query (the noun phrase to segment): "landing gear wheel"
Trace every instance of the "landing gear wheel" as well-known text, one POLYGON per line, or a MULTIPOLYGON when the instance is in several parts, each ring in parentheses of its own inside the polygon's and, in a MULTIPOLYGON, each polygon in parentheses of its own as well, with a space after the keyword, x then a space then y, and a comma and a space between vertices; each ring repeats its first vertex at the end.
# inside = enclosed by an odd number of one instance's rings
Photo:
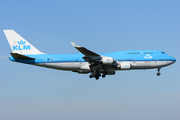
POLYGON ((99 78, 97 75, 95 79, 98 80, 99 78))
POLYGON ((104 71, 102 77, 103 78, 105 78, 107 73, 107 72, 104 68, 104 71))
POLYGON ((157 76, 160 76, 161 75, 160 70, 162 68, 158 68, 157 72, 158 70, 157 76))
POLYGON ((161 74, 162 73, 157 73, 157 76, 160 76, 161 74))
POLYGON ((94 75, 90 75, 89 78, 92 78, 93 76, 94 75))
POLYGON ((102 78, 105 78, 107 76, 104 74, 103 73, 102 78))
POLYGON ((95 77, 96 80, 98 80, 101 75, 102 74, 96 74, 95 77))

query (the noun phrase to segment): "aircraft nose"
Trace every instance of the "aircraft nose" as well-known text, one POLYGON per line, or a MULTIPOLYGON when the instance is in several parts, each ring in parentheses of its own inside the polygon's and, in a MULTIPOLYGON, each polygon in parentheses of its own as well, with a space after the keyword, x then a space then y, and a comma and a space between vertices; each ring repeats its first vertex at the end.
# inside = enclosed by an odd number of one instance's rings
POLYGON ((176 62, 176 59, 172 57, 171 56, 171 61, 172 59, 171 64, 172 64, 176 62))
POLYGON ((177 62, 176 61, 175 57, 174 59, 173 57, 173 63, 177 62))

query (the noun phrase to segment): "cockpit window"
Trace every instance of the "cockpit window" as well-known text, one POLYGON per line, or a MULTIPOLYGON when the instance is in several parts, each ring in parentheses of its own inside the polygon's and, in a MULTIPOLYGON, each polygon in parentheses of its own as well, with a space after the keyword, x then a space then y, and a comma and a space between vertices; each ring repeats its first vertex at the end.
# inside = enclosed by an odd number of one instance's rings
POLYGON ((162 52, 162 54, 165 54, 165 52, 162 52))

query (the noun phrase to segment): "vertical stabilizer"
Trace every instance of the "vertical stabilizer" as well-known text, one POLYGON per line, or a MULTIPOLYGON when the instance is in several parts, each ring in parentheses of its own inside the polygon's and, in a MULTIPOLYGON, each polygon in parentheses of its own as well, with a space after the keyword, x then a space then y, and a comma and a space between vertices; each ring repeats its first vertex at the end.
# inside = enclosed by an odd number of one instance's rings
POLYGON ((26 54, 44 54, 41 52, 27 41, 17 33, 13 30, 3 30, 8 41, 11 48, 13 52, 13 53, 26 54))

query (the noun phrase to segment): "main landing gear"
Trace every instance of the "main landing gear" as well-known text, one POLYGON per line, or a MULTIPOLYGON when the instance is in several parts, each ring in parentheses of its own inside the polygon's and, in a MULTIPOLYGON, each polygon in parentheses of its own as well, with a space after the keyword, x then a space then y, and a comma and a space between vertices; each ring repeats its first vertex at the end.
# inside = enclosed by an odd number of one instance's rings
MULTIPOLYGON (((92 72, 89 77, 89 78, 93 78, 94 77, 97 81, 101 75, 97 70, 96 72, 92 72)), ((102 78, 105 78, 107 73, 106 71, 102 74, 102 78)))
POLYGON ((162 68, 158 68, 157 72, 158 70, 157 76, 160 76, 161 75, 160 70, 162 68))
POLYGON ((89 78, 93 78, 94 77, 97 81, 101 75, 100 73, 91 73, 89 77, 89 78))

